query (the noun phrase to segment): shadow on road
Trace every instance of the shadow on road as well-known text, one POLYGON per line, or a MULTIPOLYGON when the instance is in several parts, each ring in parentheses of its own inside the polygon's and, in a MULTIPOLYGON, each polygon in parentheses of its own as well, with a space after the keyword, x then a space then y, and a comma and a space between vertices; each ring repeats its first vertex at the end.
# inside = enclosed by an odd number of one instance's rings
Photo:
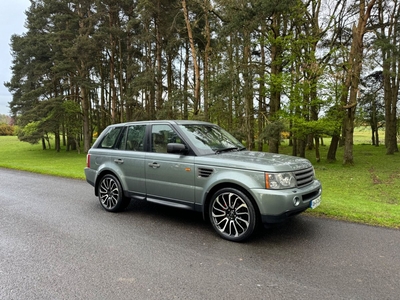
MULTIPOLYGON (((98 203, 93 203, 92 209, 100 212, 103 211, 105 215, 111 215, 117 217, 125 224, 130 224, 131 227, 140 224, 141 228, 146 226, 151 227, 158 226, 160 230, 173 234, 180 231, 187 231, 210 235, 213 238, 219 238, 213 229, 208 220, 203 220, 202 214, 194 211, 179 209, 143 201, 132 201, 126 210, 120 213, 112 214, 105 212, 98 203)), ((286 222, 272 225, 268 228, 260 226, 251 238, 246 241, 246 244, 252 244, 256 245, 268 243, 269 244, 282 245, 289 244, 293 247, 297 243, 310 242, 319 234, 315 218, 307 216, 303 214, 290 219, 286 222)))

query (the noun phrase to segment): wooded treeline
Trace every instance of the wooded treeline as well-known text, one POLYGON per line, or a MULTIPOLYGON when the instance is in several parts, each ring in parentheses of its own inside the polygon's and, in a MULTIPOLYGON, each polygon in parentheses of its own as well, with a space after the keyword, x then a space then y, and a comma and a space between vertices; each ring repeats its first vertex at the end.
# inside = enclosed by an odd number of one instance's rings
POLYGON ((289 132, 294 155, 304 156, 307 148, 314 149, 319 160, 319 139, 322 134, 333 136, 327 159, 336 161, 336 150, 339 145, 345 146, 343 164, 353 164, 353 131, 357 120, 370 124, 374 134, 372 141, 379 145, 378 127, 384 125, 387 154, 398 152, 398 106, 400 75, 399 39, 400 35, 400 6, 397 0, 339 1, 331 0, 75 0, 31 0, 31 6, 26 12, 26 34, 11 36, 13 60, 11 80, 5 84, 13 95, 13 100, 9 103, 12 114, 20 128, 19 139, 33 142, 44 140, 50 134, 55 137, 56 151, 63 145, 88 151, 94 135, 112 123, 136 120, 159 119, 197 119, 217 123, 244 141, 249 149, 262 150, 266 143, 270 152, 278 153, 281 132, 289 132))

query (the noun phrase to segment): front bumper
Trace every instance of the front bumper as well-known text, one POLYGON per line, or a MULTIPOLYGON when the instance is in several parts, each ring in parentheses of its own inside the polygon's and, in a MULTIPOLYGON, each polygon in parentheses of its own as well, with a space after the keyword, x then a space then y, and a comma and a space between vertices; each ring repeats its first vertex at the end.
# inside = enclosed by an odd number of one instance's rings
POLYGON ((314 180, 314 182, 306 187, 281 190, 253 189, 251 191, 260 211, 261 217, 261 221, 264 223, 274 223, 281 222, 308 209, 310 206, 311 201, 321 196, 322 190, 321 184, 318 180, 314 180))

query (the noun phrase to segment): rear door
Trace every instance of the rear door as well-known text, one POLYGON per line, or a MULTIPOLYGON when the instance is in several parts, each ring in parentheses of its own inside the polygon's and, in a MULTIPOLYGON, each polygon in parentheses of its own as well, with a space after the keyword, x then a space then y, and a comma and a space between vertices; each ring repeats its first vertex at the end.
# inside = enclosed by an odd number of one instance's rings
POLYGON ((115 167, 121 171, 123 180, 126 185, 125 190, 130 192, 131 196, 135 197, 144 198, 146 193, 145 184, 145 172, 144 168, 145 160, 145 154, 144 149, 146 125, 142 124, 138 125, 133 124, 127 125, 119 143, 118 148, 113 154, 112 160, 117 166, 115 167))

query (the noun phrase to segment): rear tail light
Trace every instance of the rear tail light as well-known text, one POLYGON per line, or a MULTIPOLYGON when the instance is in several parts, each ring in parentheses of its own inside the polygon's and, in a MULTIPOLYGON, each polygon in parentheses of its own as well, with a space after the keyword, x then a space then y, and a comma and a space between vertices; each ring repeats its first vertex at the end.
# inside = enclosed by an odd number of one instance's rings
POLYGON ((86 164, 87 168, 90 168, 90 154, 87 154, 86 160, 86 164))

